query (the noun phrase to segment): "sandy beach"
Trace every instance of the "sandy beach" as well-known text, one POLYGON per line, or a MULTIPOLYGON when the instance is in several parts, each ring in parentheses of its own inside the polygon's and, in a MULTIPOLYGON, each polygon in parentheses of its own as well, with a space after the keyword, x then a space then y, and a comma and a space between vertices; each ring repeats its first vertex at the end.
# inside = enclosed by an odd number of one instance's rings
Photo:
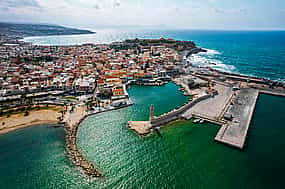
POLYGON ((61 109, 62 111, 63 107, 55 107, 51 109, 39 110, 30 111, 28 116, 24 116, 24 113, 15 114, 8 117, 6 116, 0 117, 0 134, 8 133, 9 132, 22 128, 28 127, 33 125, 46 124, 54 124, 58 123, 58 119, 61 115, 60 111, 61 109))

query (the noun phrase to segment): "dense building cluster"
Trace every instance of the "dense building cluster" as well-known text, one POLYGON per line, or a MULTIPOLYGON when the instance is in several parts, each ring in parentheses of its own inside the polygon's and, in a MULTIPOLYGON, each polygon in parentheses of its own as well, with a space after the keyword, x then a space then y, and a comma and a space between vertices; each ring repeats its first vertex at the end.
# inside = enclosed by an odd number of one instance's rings
POLYGON ((194 42, 181 41, 177 41, 163 38, 154 40, 141 40, 137 39, 109 44, 88 44, 72 46, 36 46, 28 43, 4 44, 0 45, 0 96, 5 97, 26 94, 43 94, 52 91, 60 91, 78 94, 92 94, 95 92, 98 98, 115 98, 126 95, 125 84, 130 83, 149 85, 159 85, 168 80, 169 77, 179 73, 179 67, 182 57, 178 52, 195 48, 194 42))

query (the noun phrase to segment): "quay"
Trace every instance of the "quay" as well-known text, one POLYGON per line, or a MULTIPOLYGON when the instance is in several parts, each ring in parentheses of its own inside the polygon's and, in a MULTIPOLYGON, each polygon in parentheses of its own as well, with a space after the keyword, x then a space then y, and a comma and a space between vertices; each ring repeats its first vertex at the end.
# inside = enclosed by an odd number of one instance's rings
POLYGON ((259 91, 251 88, 245 89, 240 89, 232 100, 233 104, 229 106, 224 118, 229 120, 226 123, 222 125, 215 138, 215 140, 241 149, 244 147, 249 127, 259 93, 259 91))
POLYGON ((279 92, 270 91, 266 90, 259 90, 259 93, 271 95, 276 96, 285 97, 285 93, 279 92))

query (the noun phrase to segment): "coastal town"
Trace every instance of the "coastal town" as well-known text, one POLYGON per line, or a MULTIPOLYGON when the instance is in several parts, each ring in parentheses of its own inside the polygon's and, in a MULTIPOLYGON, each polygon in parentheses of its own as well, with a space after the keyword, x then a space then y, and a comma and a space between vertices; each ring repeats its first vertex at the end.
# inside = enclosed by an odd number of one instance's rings
POLYGON ((284 189, 285 150, 285 102, 285 0, 238 1, 218 0, 194 1, 190 0, 26 0, 0 0, 0 189, 273 189, 284 189))
POLYGON ((180 86, 180 90, 189 98, 189 102, 179 108, 159 116, 154 116, 154 109, 159 107, 150 107, 149 120, 130 120, 126 126, 141 135, 147 135, 154 130, 158 131, 163 126, 173 121, 182 119, 191 120, 195 123, 209 122, 222 126, 214 140, 242 149, 244 145, 249 127, 259 93, 263 93, 281 96, 285 96, 285 83, 273 81, 267 79, 223 72, 207 67, 194 66, 188 58, 194 54, 207 51, 196 47, 195 42, 161 38, 159 39, 131 39, 120 42, 116 42, 109 44, 89 44, 66 46, 39 46, 19 41, 8 41, 2 40, 0 47, 0 132, 3 133, 30 125, 48 123, 64 123, 66 131, 66 147, 69 155, 74 164, 82 168, 83 172, 92 177, 99 177, 103 175, 81 154, 76 141, 78 128, 82 120, 90 115, 126 107, 134 104, 128 94, 128 89, 131 85, 160 86, 172 81, 180 86))
POLYGON ((204 50, 196 47, 193 42, 183 41, 178 41, 171 39, 157 39, 145 40, 135 39, 117 43, 96 45, 94 44, 89 44, 70 46, 38 46, 22 42, 15 39, 11 41, 8 37, 8 41, 3 42, 0 46, 0 115, 1 133, 5 133, 20 128, 32 125, 47 123, 51 124, 58 123, 65 123, 66 129, 66 135, 67 151, 70 156, 72 161, 82 169, 87 175, 97 177, 101 175, 84 157, 77 148, 76 140, 78 127, 80 123, 86 116, 129 106, 134 104, 128 94, 127 89, 131 85, 162 86, 180 73, 180 69, 183 56, 178 52, 192 51, 196 53, 204 50))
POLYGON ((22 106, 29 106, 37 104, 54 104, 63 105, 79 101, 88 103, 95 111, 131 104, 127 93, 126 86, 130 84, 149 85, 161 85, 171 80, 171 77, 179 74, 181 70, 179 66, 181 62, 181 56, 177 50, 184 50, 196 48, 194 42, 182 42, 164 38, 157 40, 128 40, 124 42, 100 45, 88 44, 77 46, 37 46, 26 43, 15 43, 13 44, 5 43, 0 46, 0 90, 1 112, 2 114, 22 106))

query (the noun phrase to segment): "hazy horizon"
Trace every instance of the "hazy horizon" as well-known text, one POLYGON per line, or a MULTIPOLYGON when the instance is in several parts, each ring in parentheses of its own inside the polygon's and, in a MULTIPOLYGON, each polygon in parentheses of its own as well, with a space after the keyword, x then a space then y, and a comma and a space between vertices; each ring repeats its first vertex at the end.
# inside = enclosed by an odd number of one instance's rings
POLYGON ((0 22, 28 23, 53 24, 82 28, 94 29, 99 28, 121 27, 158 28, 190 29, 201 30, 285 30, 285 3, 281 0, 271 0, 273 1, 259 0, 250 1, 242 0, 237 1, 231 0, 206 0, 202 1, 186 0, 159 0, 155 1, 145 0, 77 0, 64 0, 60 1, 52 0, 0 0, 0 22))

